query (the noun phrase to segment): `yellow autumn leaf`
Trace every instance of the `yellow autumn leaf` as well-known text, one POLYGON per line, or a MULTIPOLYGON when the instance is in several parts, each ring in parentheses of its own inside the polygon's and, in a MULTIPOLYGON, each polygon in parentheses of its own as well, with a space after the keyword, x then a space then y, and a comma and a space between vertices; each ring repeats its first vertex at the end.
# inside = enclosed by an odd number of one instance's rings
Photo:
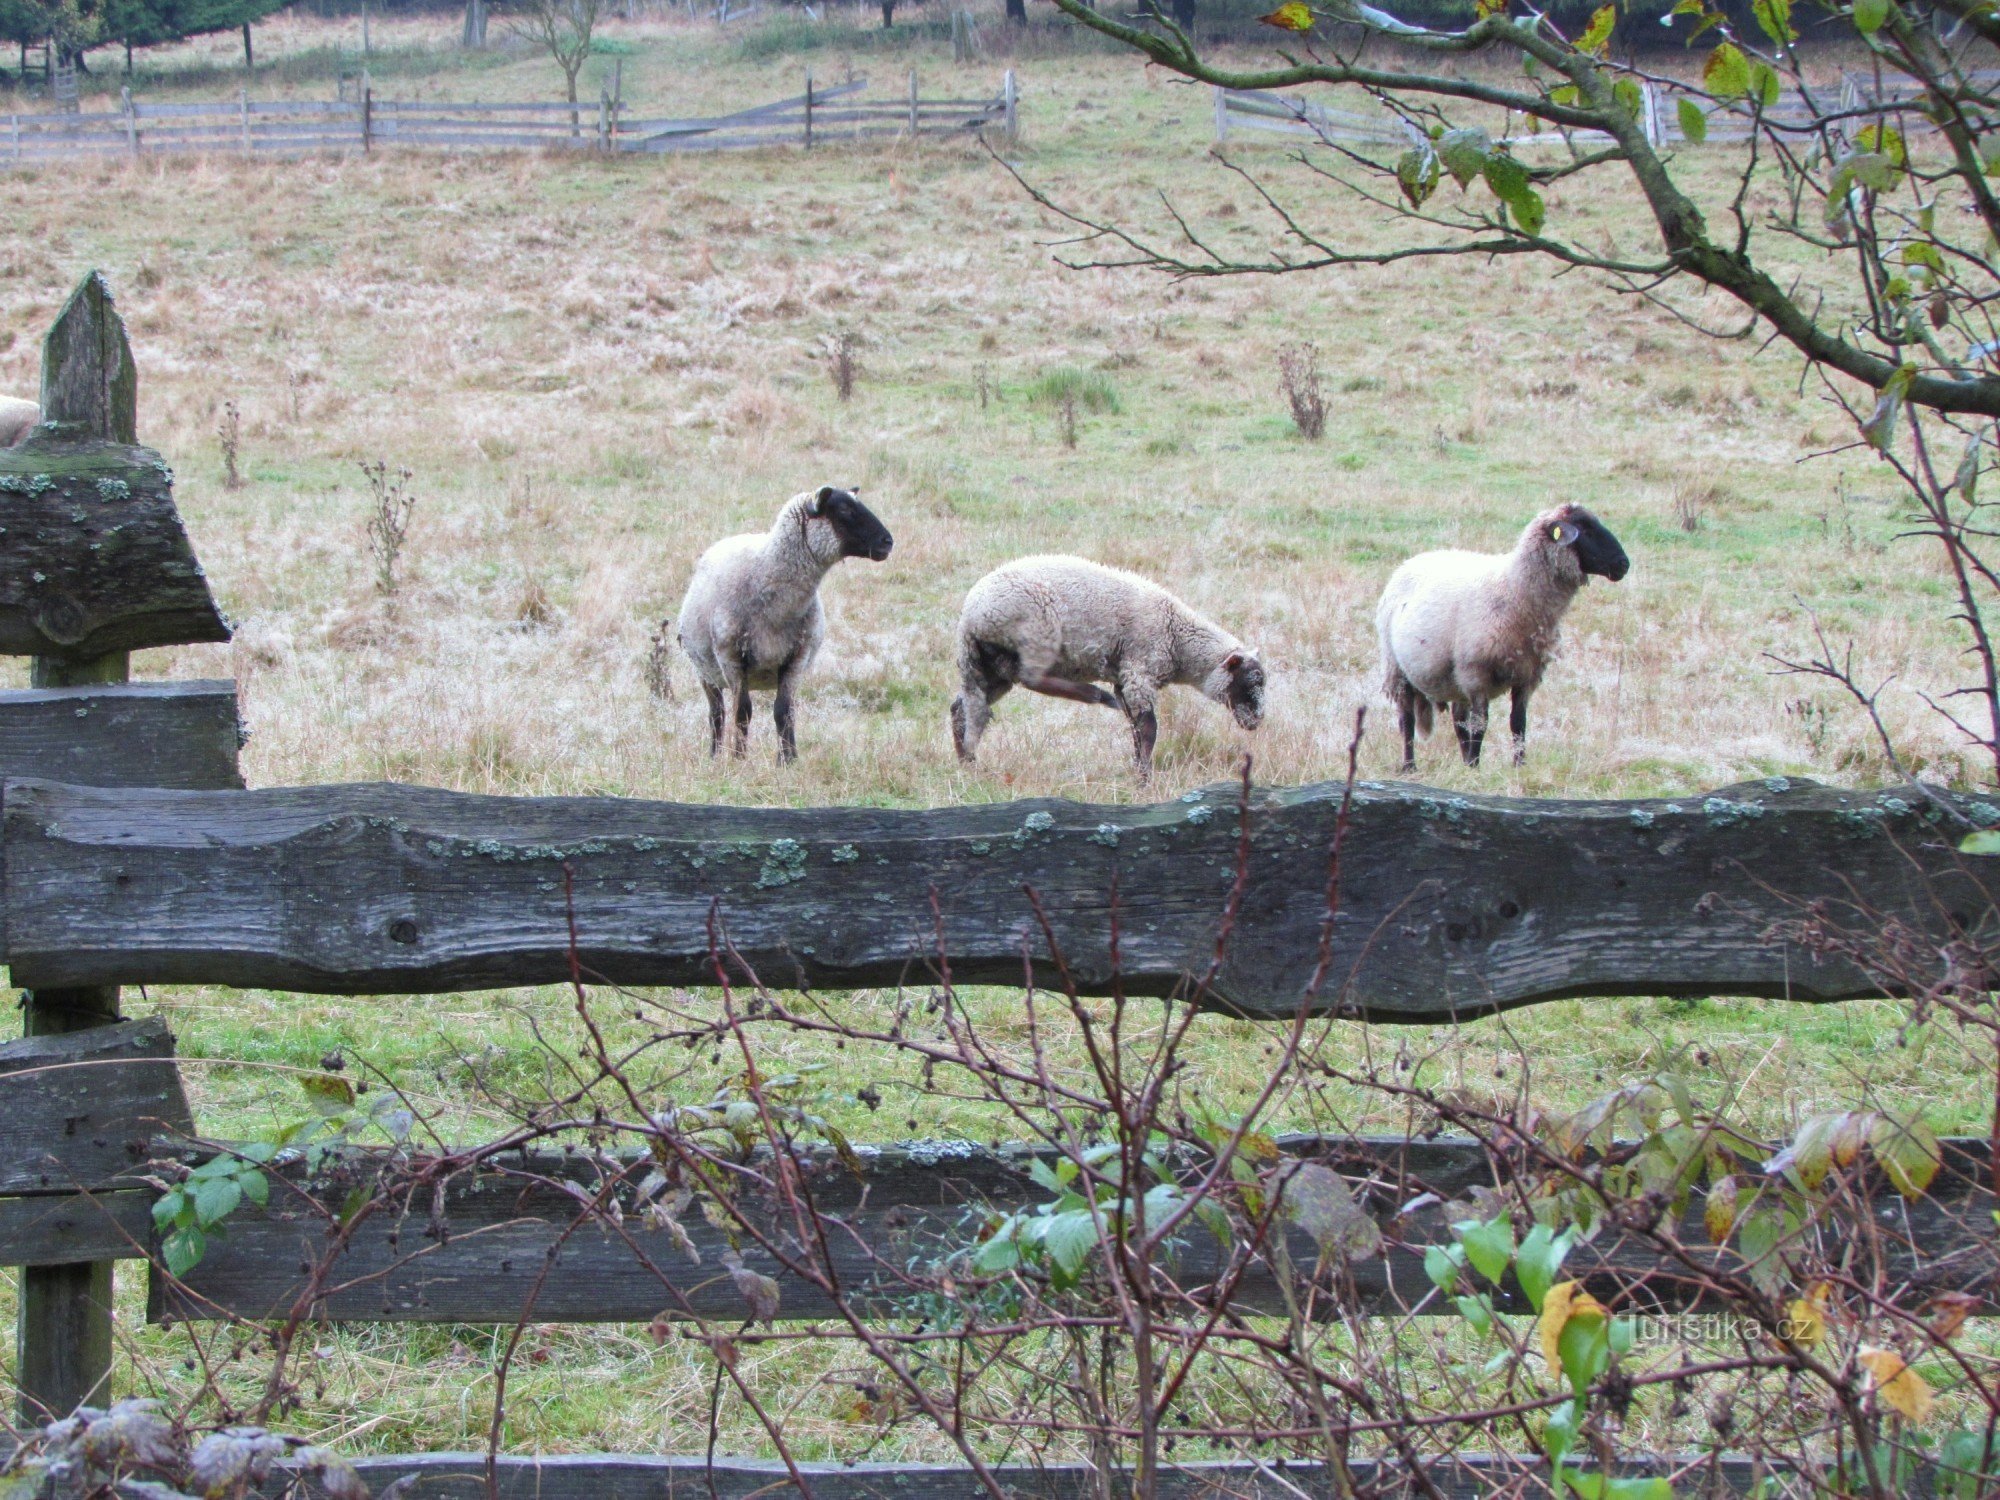
POLYGON ((1286 0, 1276 10, 1259 18, 1262 23, 1294 32, 1304 32, 1312 29, 1314 22, 1312 10, 1301 0, 1286 0))
POLYGON ((1810 1351, 1824 1339, 1826 1327, 1822 1299, 1817 1300, 1809 1296, 1791 1301, 1779 1330, 1781 1338, 1792 1347, 1810 1351))
POLYGON ((1908 1366, 1901 1356, 1892 1349, 1875 1347, 1861 1349, 1858 1360, 1871 1376, 1884 1403, 1913 1424, 1921 1424, 1928 1417, 1933 1399, 1931 1390, 1920 1374, 1908 1366))
POLYGON ((1545 1295, 1538 1325, 1538 1331, 1547 1367, 1552 1374, 1561 1368, 1559 1341, 1563 1329, 1574 1316, 1589 1313, 1608 1317, 1608 1310, 1587 1292, 1582 1290, 1579 1281, 1569 1280, 1551 1287, 1545 1295))

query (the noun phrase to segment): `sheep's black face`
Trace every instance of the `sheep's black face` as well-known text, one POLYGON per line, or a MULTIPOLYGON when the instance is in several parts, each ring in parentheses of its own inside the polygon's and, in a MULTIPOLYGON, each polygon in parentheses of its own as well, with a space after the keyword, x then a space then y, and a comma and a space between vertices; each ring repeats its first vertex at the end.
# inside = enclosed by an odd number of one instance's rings
POLYGON ((864 557, 877 562, 888 559, 894 544, 892 535, 876 516, 852 492, 828 486, 820 488, 810 513, 828 521, 839 538, 842 557, 864 557))
POLYGON ((1555 539, 1559 545, 1573 546, 1582 574, 1602 576, 1614 582, 1621 580, 1630 569, 1629 558, 1615 536, 1584 507, 1567 505, 1557 514, 1555 539))
POLYGON ((1253 654, 1233 652, 1222 665, 1228 676, 1224 699, 1239 726, 1246 730, 1255 730, 1261 722, 1264 710, 1265 673, 1260 661, 1253 654))

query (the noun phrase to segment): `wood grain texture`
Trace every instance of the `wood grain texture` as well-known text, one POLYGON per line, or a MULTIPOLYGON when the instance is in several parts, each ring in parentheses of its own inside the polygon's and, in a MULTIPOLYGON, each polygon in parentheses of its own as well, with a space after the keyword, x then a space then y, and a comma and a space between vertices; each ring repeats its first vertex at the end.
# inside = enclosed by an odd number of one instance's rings
MULTIPOLYGON (((693 1208, 681 1217, 696 1260, 667 1231, 646 1229, 633 1191, 644 1165, 615 1183, 623 1224, 583 1223, 576 1196, 526 1177, 561 1177, 587 1192, 600 1184, 579 1161, 545 1157, 459 1178, 437 1212, 429 1191, 390 1205, 361 1227, 338 1258, 328 1256, 331 1229, 351 1191, 374 1180, 364 1157, 304 1191, 295 1185, 273 1193, 268 1212, 240 1211, 182 1286, 155 1275, 150 1306, 155 1319, 208 1319, 226 1312, 256 1320, 290 1314, 318 1277, 313 1318, 407 1322, 645 1322, 661 1314, 736 1322, 749 1312, 719 1260, 727 1240, 693 1208)), ((812 1262, 873 1317, 917 1316, 920 1287, 905 1274, 912 1267, 933 1267, 978 1240, 985 1216, 1048 1199, 1026 1176, 1030 1155, 919 1142, 870 1152, 865 1181, 826 1158, 809 1176, 831 1255, 812 1262)), ((1423 1192, 1450 1201, 1496 1178, 1487 1153, 1474 1142, 1296 1138, 1285 1149, 1335 1166, 1386 1230, 1388 1249, 1351 1265, 1358 1306, 1369 1313, 1451 1313, 1422 1268, 1425 1247, 1451 1239, 1443 1207, 1399 1213, 1423 1192)), ((1937 1290, 1967 1291, 1993 1307, 2000 1274, 1984 1141, 1953 1141, 1930 1196, 1908 1206, 1878 1183, 1856 1218, 1829 1217, 1813 1231, 1835 1255, 1846 1245, 1857 1273, 1909 1284, 1915 1297, 1937 1290)), ((1654 1311, 1705 1306, 1698 1274, 1643 1242, 1608 1230, 1573 1252, 1566 1270, 1614 1307, 1654 1311)), ((835 1320, 837 1301, 812 1278, 792 1273, 771 1252, 746 1244, 744 1265, 779 1282, 779 1321, 835 1320)), ((1191 1289, 1211 1285, 1223 1261, 1220 1245, 1195 1227, 1171 1261, 1178 1284, 1191 1289)), ((1696 1265, 1741 1271, 1736 1252, 1710 1247, 1697 1194, 1676 1232, 1696 1265)), ((1240 1284, 1235 1301, 1248 1311, 1274 1312, 1283 1306, 1270 1268, 1262 1264, 1240 1284)), ((788 1257, 800 1255, 789 1219, 772 1211, 756 1221, 788 1257)), ((1295 1229, 1288 1244, 1296 1267, 1314 1267, 1316 1246, 1295 1229)), ((1504 1310, 1527 1310, 1517 1290, 1504 1288, 1497 1301, 1504 1310)))
MULTIPOLYGON (((173 1040, 163 1021, 153 1018, 52 1035, 39 1035, 0 1045, 0 1194, 49 1194, 119 1185, 150 1156, 150 1142, 156 1135, 193 1132, 192 1117, 173 1056, 173 1040)), ((13 1263, 0 1245, 0 1264, 13 1263)))
POLYGON ((240 789, 244 784, 238 764, 242 738, 235 684, 231 681, 195 680, 0 692, 0 775, 44 778, 85 785, 163 787, 206 790, 240 789))
POLYGON ((71 439, 93 439, 125 445, 136 444, 137 375, 127 334, 102 274, 94 270, 85 275, 56 317, 44 339, 40 401, 43 423, 71 439))
POLYGON ((171 470, 149 449, 95 439, 69 441, 44 427, 13 448, 0 450, 0 642, 0 652, 85 657, 172 644, 225 641, 230 638, 173 504, 171 470))
POLYGON ((121 1189, 101 1193, 19 1196, 0 1196, 0 1266, 41 1266, 147 1257, 152 1230, 151 1209, 155 1194, 149 1189, 121 1189))
MULTIPOLYGON (((386 783, 229 793, 94 790, 15 780, 5 792, 5 945, 17 984, 206 983, 321 993, 420 993, 562 981, 570 974, 567 904, 573 899, 580 957, 590 975, 633 985, 712 983, 711 911, 741 956, 772 986, 848 987, 932 982, 938 950, 933 895, 953 976, 961 983, 1019 985, 1030 954, 1044 983, 1055 978, 1025 887, 1037 892, 1080 990, 1110 990, 1111 890, 1118 890, 1124 987, 1136 994, 1184 993, 1209 964, 1238 856, 1236 791, 1219 786, 1161 806, 1094 806, 1047 800, 924 811, 702 807, 620 800, 480 797, 386 783)), ((1838 916, 1873 907, 1933 931, 1995 919, 1985 871, 1952 853, 1957 830, 1923 799, 1844 791, 1776 779, 1676 801, 1593 802, 1461 797, 1386 782, 1357 790, 1326 979, 1313 1007, 1393 1021, 1441 1022, 1550 998, 1598 995, 1762 995, 1821 1002, 1877 993, 1869 975, 1772 940, 1770 925, 1814 899, 1838 916)), ((1296 1012, 1318 959, 1338 785, 1254 792, 1244 901, 1224 965, 1198 1004, 1270 1018, 1296 1012)), ((2000 808, 1970 803, 1973 821, 2000 822, 2000 808)))

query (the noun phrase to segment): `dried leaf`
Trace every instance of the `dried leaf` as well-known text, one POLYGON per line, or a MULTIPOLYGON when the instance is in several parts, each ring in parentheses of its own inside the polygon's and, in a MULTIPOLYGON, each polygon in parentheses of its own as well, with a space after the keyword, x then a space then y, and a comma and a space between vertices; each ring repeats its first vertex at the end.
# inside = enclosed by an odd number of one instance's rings
POLYGON ((1704 1208, 1704 1224, 1711 1242, 1718 1245, 1726 1243, 1734 1227, 1738 1211, 1739 1187, 1734 1175, 1723 1177, 1711 1185, 1708 1191, 1704 1208))
POLYGON ((1332 1169, 1318 1162, 1301 1162, 1283 1176, 1280 1190, 1282 1211, 1310 1235, 1324 1256, 1348 1260, 1365 1259, 1380 1253, 1382 1242, 1380 1230, 1366 1211, 1356 1203, 1344 1179, 1332 1169))
POLYGON ((91 1466, 105 1470, 135 1468, 165 1470, 179 1467, 180 1455, 172 1425, 158 1414, 158 1403, 150 1400, 130 1399, 116 1402, 109 1411, 89 1421, 81 1436, 81 1450, 91 1466))
POLYGON ((1552 1286, 1546 1294, 1538 1324, 1538 1332, 1544 1357, 1549 1371, 1553 1376, 1561 1367, 1559 1346, 1562 1330, 1572 1318, 1581 1315, 1608 1316, 1607 1310, 1574 1279, 1552 1286))
POLYGON ((1913 1424, 1921 1424, 1929 1415, 1933 1399, 1931 1390, 1919 1373, 1910 1367, 1895 1350, 1878 1347, 1864 1347, 1858 1354, 1859 1362, 1869 1373, 1884 1404, 1913 1424))
POLYGON ((1930 1329, 1933 1335, 1941 1341, 1949 1340, 1956 1334, 1968 1317, 1977 1311, 1980 1305, 1980 1299, 1964 1292, 1948 1291, 1934 1296, 1926 1307, 1932 1318, 1930 1329))
POLYGON ((744 1301, 752 1319, 768 1323, 775 1319, 780 1307, 780 1287, 774 1279, 746 1267, 737 1252, 725 1252, 721 1258, 735 1288, 744 1301))
POLYGON ((1779 1328, 1780 1337, 1793 1347, 1804 1350, 1816 1348, 1825 1336, 1826 1324, 1824 1309, 1830 1294, 1830 1287, 1821 1281, 1804 1297, 1794 1299, 1789 1305, 1779 1328))

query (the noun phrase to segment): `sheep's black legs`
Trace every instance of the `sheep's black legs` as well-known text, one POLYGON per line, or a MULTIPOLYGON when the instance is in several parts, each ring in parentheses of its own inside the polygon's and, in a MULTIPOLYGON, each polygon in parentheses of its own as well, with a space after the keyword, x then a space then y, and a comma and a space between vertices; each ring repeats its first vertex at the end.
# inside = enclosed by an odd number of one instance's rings
POLYGON ((1402 682, 1397 693, 1398 726, 1403 748, 1402 772, 1415 771, 1414 744, 1417 713, 1416 704, 1417 695, 1413 686, 1407 682, 1402 682))
POLYGON ((735 711, 735 730, 733 738, 732 752, 735 757, 743 757, 747 752, 750 725, 752 717, 752 703, 748 686, 744 684, 737 689, 735 711))
POLYGON ((1143 781, 1150 777, 1152 759, 1157 737, 1157 719, 1153 710, 1145 709, 1131 715, 1135 760, 1139 777, 1143 781))
POLYGON ((1524 763, 1527 726, 1527 708, 1530 694, 1528 689, 1516 687, 1511 691, 1510 730, 1513 741, 1513 763, 1518 766, 1524 763))
POLYGON ((1479 765, 1485 726, 1483 719, 1474 727, 1471 716, 1471 707, 1463 704, 1453 704, 1451 710, 1452 722, 1464 762, 1475 767, 1479 765))
POLYGON ((782 680, 777 690, 774 706, 774 719, 779 741, 779 758, 781 762, 788 763, 794 761, 797 753, 795 735, 794 706, 790 683, 782 680))
POLYGON ((712 758, 719 755, 723 739, 726 718, 724 697, 720 688, 704 683, 703 687, 708 703, 711 732, 710 754, 712 758))
POLYGON ((1121 707, 1118 699, 1112 694, 1096 686, 1040 674, 1024 674, 1018 680, 1018 685, 1026 689, 1046 695, 1084 703, 1114 708, 1121 707))

